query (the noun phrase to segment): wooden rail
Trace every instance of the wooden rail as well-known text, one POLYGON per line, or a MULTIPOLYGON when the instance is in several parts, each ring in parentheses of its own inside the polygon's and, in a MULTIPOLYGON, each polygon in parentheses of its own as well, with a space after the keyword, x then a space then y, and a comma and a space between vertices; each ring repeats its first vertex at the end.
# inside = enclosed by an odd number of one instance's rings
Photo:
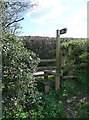
MULTIPOLYGON (((37 82, 39 82, 43 84, 44 84, 45 88, 45 92, 48 92, 50 88, 51 83, 48 81, 48 75, 52 75, 56 76, 56 66, 44 66, 46 67, 43 66, 41 67, 36 68, 38 69, 38 71, 39 72, 34 73, 33 75, 36 77, 40 77, 43 76, 44 78, 44 80, 43 80, 39 78, 37 80, 37 82), (39 70, 43 70, 41 71, 39 71, 39 70)), ((74 69, 81 68, 87 66, 87 63, 80 63, 82 64, 73 65, 69 66, 71 65, 67 65, 61 66, 61 68, 63 71, 68 70, 70 70, 74 68, 74 69)), ((65 80, 71 80, 76 79, 76 77, 72 75, 68 75, 70 76, 60 76, 60 79, 65 80)), ((45 62, 50 62, 50 60, 50 59, 47 61, 48 60, 44 60, 45 62)), ((53 62, 54 62, 54 58, 53 60, 51 60, 53 62)), ((41 61, 43 62, 43 60, 41 61)))
POLYGON ((65 67, 63 68, 66 69, 71 68, 69 69, 75 68, 79 68, 87 66, 87 63, 79 63, 81 64, 69 65, 65 65, 61 67, 65 67))
MULTIPOLYGON (((68 65, 61 66, 61 69, 68 69, 77 68, 81 67, 79 68, 87 66, 87 63, 82 63, 78 65, 70 65, 72 66, 68 65)), ((55 66, 40 66, 39 68, 38 66, 36 70, 38 71, 51 70, 56 70, 57 67, 55 66)), ((47 61, 46 60, 46 62, 47 62, 47 61)))
POLYGON ((56 66, 40 66, 42 67, 37 67, 36 71, 37 70, 38 71, 51 70, 56 69, 56 66))
POLYGON ((56 59, 41 59, 40 63, 41 62, 44 62, 42 63, 47 62, 56 62, 56 59))

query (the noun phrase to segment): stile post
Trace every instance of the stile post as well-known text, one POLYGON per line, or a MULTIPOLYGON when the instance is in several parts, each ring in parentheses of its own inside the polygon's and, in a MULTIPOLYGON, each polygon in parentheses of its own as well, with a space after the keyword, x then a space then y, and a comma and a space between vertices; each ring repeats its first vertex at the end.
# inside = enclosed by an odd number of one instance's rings
MULTIPOLYGON (((48 82, 46 83, 45 84, 45 92, 48 92, 49 90, 49 86, 48 82)), ((48 73, 44 71, 44 77, 45 81, 48 81, 48 73)))
POLYGON ((49 90, 49 85, 45 84, 45 92, 48 92, 49 90))
MULTIPOLYGON (((70 46, 69 44, 68 53, 71 57, 72 52, 71 54, 72 48, 71 44, 70 46)), ((73 75, 73 69, 69 69, 68 75, 73 75)), ((73 63, 72 64, 72 59, 70 58, 68 62, 69 62, 69 66, 71 67, 73 63)))
POLYGON ((56 63, 57 69, 56 67, 56 72, 55 85, 55 90, 58 91, 56 90, 60 89, 60 76, 61 72, 60 74, 61 64, 61 60, 60 47, 60 30, 57 30, 56 33, 56 63))

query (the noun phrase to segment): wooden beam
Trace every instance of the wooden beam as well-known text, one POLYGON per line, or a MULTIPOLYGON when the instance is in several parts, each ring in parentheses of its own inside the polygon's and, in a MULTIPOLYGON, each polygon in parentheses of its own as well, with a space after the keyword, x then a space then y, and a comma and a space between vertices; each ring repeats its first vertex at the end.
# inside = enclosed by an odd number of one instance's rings
POLYGON ((56 34, 56 65, 57 69, 56 67, 56 73, 59 74, 60 73, 61 65, 61 60, 60 47, 60 31, 58 29, 56 32, 57 36, 56 34))
MULTIPOLYGON (((44 71, 44 80, 47 81, 48 81, 48 73, 44 71)), ((49 84, 45 84, 45 92, 48 92, 49 90, 49 84)))
POLYGON ((61 79, 67 80, 70 79, 68 80, 76 79, 76 77, 72 75, 73 76, 61 76, 61 79))
POLYGON ((44 76, 44 72, 42 71, 37 72, 33 73, 33 74, 35 77, 40 76, 44 76))
POLYGON ((45 92, 48 92, 49 90, 49 85, 47 83, 45 86, 45 92))
POLYGON ((40 63, 41 62, 56 62, 56 59, 41 59, 40 63))
POLYGON ((67 65, 61 66, 64 67, 64 69, 68 69, 77 68, 81 68, 87 66, 87 63, 79 63, 81 64, 69 65, 71 64, 67 65))
POLYGON ((57 66, 56 70, 55 83, 55 90, 57 91, 60 87, 60 73, 61 75, 60 71, 61 67, 61 62, 60 49, 60 31, 58 30, 56 30, 56 68, 57 66))
POLYGON ((37 69, 37 71, 46 70, 51 70, 56 69, 56 66, 40 66, 42 67, 37 67, 36 71, 37 69))
POLYGON ((56 75, 56 70, 45 70, 43 71, 49 75, 56 75))

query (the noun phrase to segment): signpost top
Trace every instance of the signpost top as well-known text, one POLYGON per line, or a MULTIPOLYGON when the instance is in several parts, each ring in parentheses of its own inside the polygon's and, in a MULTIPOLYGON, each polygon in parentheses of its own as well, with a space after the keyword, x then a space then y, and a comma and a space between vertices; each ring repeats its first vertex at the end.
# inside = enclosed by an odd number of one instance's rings
POLYGON ((60 34, 63 34, 67 33, 67 28, 64 28, 60 30, 59 29, 58 34, 62 35, 60 34))

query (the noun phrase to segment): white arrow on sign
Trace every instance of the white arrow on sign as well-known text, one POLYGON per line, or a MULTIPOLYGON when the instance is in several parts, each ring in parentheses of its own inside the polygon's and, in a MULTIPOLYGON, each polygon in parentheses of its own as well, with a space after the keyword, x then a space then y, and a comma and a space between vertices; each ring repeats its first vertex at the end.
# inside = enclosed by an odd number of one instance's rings
POLYGON ((67 32, 67 28, 62 29, 60 30, 60 34, 65 34, 67 32))

